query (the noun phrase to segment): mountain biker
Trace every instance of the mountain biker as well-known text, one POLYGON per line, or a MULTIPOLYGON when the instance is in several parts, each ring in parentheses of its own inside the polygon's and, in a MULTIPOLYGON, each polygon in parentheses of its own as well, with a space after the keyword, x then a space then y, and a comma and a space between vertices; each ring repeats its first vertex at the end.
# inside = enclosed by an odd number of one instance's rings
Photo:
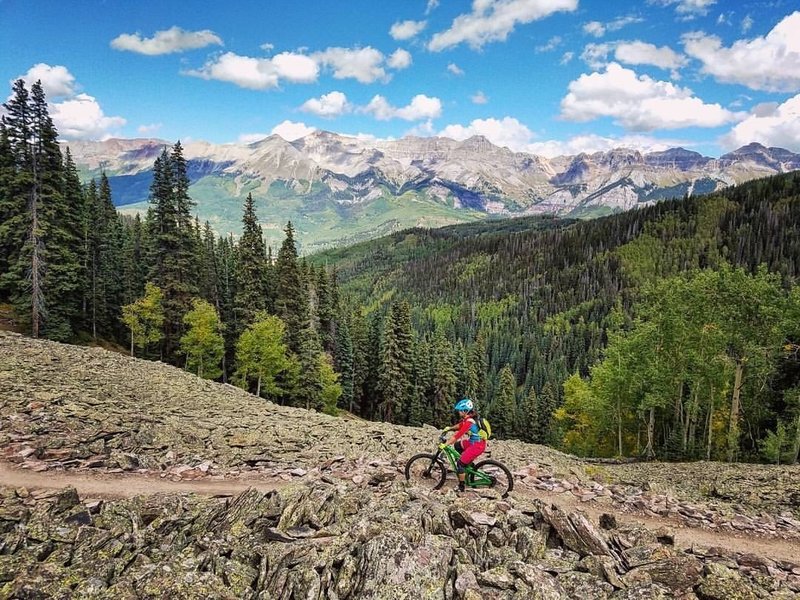
POLYGON ((486 440, 481 437, 477 414, 472 400, 465 398, 458 401, 454 407, 460 419, 459 423, 443 430, 443 438, 448 431, 456 431, 445 443, 452 446, 461 454, 457 464, 457 469, 459 484, 457 489, 461 492, 465 491, 465 467, 475 460, 486 448, 486 440), (468 435, 466 439, 460 439, 468 435))

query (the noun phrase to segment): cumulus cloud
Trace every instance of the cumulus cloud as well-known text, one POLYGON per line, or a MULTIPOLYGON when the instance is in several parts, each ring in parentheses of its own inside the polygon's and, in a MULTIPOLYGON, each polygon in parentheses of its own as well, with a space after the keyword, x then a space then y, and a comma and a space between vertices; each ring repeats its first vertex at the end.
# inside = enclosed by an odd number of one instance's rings
POLYGON ((628 16, 623 16, 606 23, 595 21, 588 22, 583 25, 583 29, 584 33, 598 37, 598 38, 604 36, 606 32, 616 31, 630 24, 641 22, 644 20, 640 17, 630 15, 628 16))
POLYGON ((465 74, 464 70, 460 68, 457 64, 453 63, 449 63, 447 66, 447 71, 452 74, 458 76, 462 76, 465 74))
POLYGON ((603 73, 584 74, 569 84, 569 92, 561 101, 561 117, 570 121, 584 122, 603 117, 612 117, 615 122, 629 130, 644 131, 690 127, 715 127, 741 119, 741 114, 734 113, 717 104, 706 104, 689 89, 679 87, 669 82, 655 80, 645 75, 639 76, 632 70, 627 69, 616 63, 610 63, 603 73))
POLYGON ((636 40, 629 42, 621 42, 615 46, 615 58, 619 61, 628 64, 636 65, 643 64, 656 66, 665 69, 677 69, 686 65, 688 61, 686 57, 678 53, 666 46, 658 47, 652 44, 636 40))
POLYGON ((77 93, 79 86, 74 76, 64 65, 51 65, 44 63, 38 63, 29 69, 25 74, 15 78, 24 80, 29 88, 35 81, 41 81, 42 87, 48 102, 48 111, 62 139, 104 139, 118 134, 118 130, 126 124, 126 119, 120 116, 107 116, 95 97, 85 93, 77 93))
POLYGON ((687 54, 703 63, 702 72, 711 75, 719 82, 740 84, 756 90, 776 92, 793 92, 800 87, 800 10, 784 17, 765 37, 758 37, 751 40, 739 40, 729 47, 723 47, 720 37, 699 32, 688 33, 683 36, 684 49, 687 54))
POLYGON ((734 149, 752 142, 759 142, 767 146, 775 146, 789 149, 795 152, 800 152, 800 93, 780 104, 772 103, 759 105, 753 109, 748 117, 733 127, 731 131, 720 140, 724 148, 734 149))
POLYGON ((473 120, 469 125, 453 124, 447 126, 440 131, 440 135, 458 140, 463 140, 476 135, 484 136, 495 145, 512 149, 517 151, 525 149, 534 136, 530 129, 515 118, 506 116, 501 119, 491 118, 473 120))
POLYGON ((186 31, 176 26, 167 30, 157 31, 152 38, 143 38, 139 33, 131 34, 122 34, 110 42, 111 46, 117 50, 128 51, 148 55, 159 55, 186 51, 205 47, 209 45, 223 45, 222 39, 210 30, 194 31, 186 31))
POLYGON ((441 114, 442 106, 440 99, 435 97, 429 97, 422 94, 417 94, 406 107, 395 107, 390 104, 385 97, 378 95, 374 96, 367 106, 363 107, 361 111, 371 115, 378 120, 388 120, 397 118, 409 121, 413 121, 438 118, 441 114))
POLYGON ((319 72, 319 67, 316 61, 308 56, 301 54, 285 52, 270 58, 257 58, 238 55, 232 52, 227 52, 206 63, 201 69, 186 71, 186 74, 209 80, 218 80, 232 83, 244 88, 259 90, 274 88, 278 86, 282 79, 296 83, 310 83, 317 80, 319 72))
POLYGON ((162 123, 155 123, 151 124, 146 124, 140 125, 137 129, 137 131, 140 135, 151 136, 159 131, 163 125, 162 123))
POLYGON ((277 125, 272 129, 271 134, 276 134, 288 141, 294 141, 316 131, 316 128, 308 126, 306 124, 299 122, 293 122, 289 120, 285 120, 277 125))
POLYGON ((27 73, 19 78, 24 80, 28 88, 37 81, 41 81, 42 88, 47 98, 51 99, 59 97, 69 97, 75 94, 75 78, 66 67, 59 65, 52 66, 45 63, 38 63, 29 69, 27 73))
POLYGON ((528 152, 544 156, 548 158, 553 158, 559 156, 570 156, 582 153, 588 153, 603 152, 618 148, 631 148, 645 153, 665 150, 676 147, 685 147, 691 145, 688 141, 661 139, 643 135, 636 135, 616 137, 606 137, 594 134, 584 134, 575 136, 566 140, 551 140, 529 143, 524 150, 528 152))
POLYGON ((345 94, 339 91, 333 91, 318 98, 313 98, 306 101, 300 108, 303 112, 309 112, 324 118, 333 118, 352 111, 353 107, 347 98, 345 94))
POLYGON ((489 100, 487 96, 485 95, 483 91, 478 91, 477 93, 471 96, 471 101, 475 104, 482 105, 487 104, 489 100))
MULTIPOLYGON (((634 41, 625 41, 587 44, 580 57, 593 69, 598 70, 610 62, 609 55, 613 52, 615 61, 627 64, 638 65, 645 64, 675 71, 687 64, 688 58, 666 46, 658 47, 652 44, 636 40, 634 41)), ((672 76, 677 78, 677 72, 672 76)))
POLYGON ((318 63, 333 70, 333 76, 338 79, 352 78, 362 83, 371 83, 377 80, 388 80, 387 75, 383 66, 386 57, 379 50, 369 47, 349 49, 351 48, 332 47, 312 55, 318 63))
POLYGON ((118 129, 126 124, 126 119, 116 116, 110 117, 105 115, 100 105, 95 98, 85 93, 81 93, 63 102, 51 104, 49 108, 52 119, 62 138, 70 139, 105 139, 111 136, 113 131, 118 129))
POLYGON ((504 41, 517 25, 524 24, 539 20, 559 11, 573 11, 577 9, 578 0, 473 0, 472 11, 455 18, 448 30, 434 34, 428 44, 428 49, 432 51, 441 51, 465 43, 474 49, 479 49, 489 42, 504 41))
POLYGON ((698 16, 703 16, 707 14, 710 7, 715 4, 717 0, 648 0, 649 3, 664 6, 668 6, 675 5, 677 13, 681 19, 688 20, 692 19, 698 16))
POLYGON ((413 38, 421 32, 427 26, 427 21, 423 20, 422 21, 406 20, 405 21, 397 22, 392 25, 389 32, 392 38, 396 40, 405 40, 413 38))
POLYGON ((387 60, 387 65, 391 68, 397 70, 401 70, 409 67, 412 63, 412 57, 410 53, 404 49, 397 49, 394 53, 389 56, 387 60))

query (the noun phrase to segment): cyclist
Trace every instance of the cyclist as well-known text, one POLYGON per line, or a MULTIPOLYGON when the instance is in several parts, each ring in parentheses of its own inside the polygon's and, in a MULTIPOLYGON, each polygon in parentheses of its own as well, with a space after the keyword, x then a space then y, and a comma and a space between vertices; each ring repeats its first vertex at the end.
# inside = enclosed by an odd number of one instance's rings
POLYGON ((459 479, 458 490, 461 492, 465 491, 465 467, 474 461, 486 448, 486 441, 481 435, 478 417, 473 403, 468 397, 458 401, 454 407, 460 419, 459 423, 443 430, 442 438, 444 439, 447 432, 456 431, 445 443, 453 446, 461 454, 457 463, 458 481, 459 479), (463 436, 469 436, 462 440, 463 436))

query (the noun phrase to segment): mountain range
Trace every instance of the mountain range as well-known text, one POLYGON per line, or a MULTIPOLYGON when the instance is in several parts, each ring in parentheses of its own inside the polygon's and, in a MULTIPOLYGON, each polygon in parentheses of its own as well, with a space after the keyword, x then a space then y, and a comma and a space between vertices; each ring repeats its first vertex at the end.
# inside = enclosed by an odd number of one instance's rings
MULTIPOLYGON (((626 210, 662 199, 709 192, 759 177, 800 169, 800 156, 787 150, 753 143, 715 159, 681 148, 647 153, 623 148, 602 152, 547 158, 493 145, 486 137, 476 136, 460 141, 439 137, 407 137, 397 140, 380 140, 345 136, 324 131, 317 131, 290 143, 275 134, 250 144, 213 144, 196 140, 183 144, 197 213, 221 234, 239 232, 243 199, 252 191, 268 242, 274 245, 282 240, 284 223, 292 219, 303 252, 366 239, 411 226, 437 226, 486 218, 550 213, 561 216, 590 217, 626 210)), ((154 160, 170 142, 156 139, 111 139, 104 141, 77 141, 67 143, 84 180, 106 173, 110 180, 115 203, 128 213, 145 211, 154 160)))

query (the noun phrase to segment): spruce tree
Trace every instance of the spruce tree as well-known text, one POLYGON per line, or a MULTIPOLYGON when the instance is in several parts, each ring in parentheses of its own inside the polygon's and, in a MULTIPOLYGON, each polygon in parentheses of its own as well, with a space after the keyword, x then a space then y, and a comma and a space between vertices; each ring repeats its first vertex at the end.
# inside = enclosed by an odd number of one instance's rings
POLYGON ((238 256, 236 274, 236 293, 234 302, 236 321, 240 328, 247 327, 252 321, 256 313, 266 309, 265 276, 266 262, 262 228, 258 223, 252 194, 248 194, 244 205, 243 218, 243 233, 238 245, 238 256))
POLYGON ((335 363, 336 370, 340 373, 340 379, 342 390, 340 401, 340 406, 352 414, 354 410, 355 390, 355 380, 354 357, 353 343, 347 321, 343 321, 337 329, 337 337, 335 363))
POLYGON ((448 339, 440 328, 434 336, 432 354, 432 382, 433 386, 432 395, 432 416, 435 426, 440 426, 451 421, 456 391, 456 378, 454 366, 454 355, 452 343, 448 339))
POLYGON ((532 385, 523 404, 519 422, 519 436, 525 441, 531 443, 539 443, 541 438, 540 429, 540 413, 538 399, 535 389, 532 385))
POLYGON ((385 321, 379 374, 378 379, 378 387, 381 397, 380 410, 382 418, 390 422, 397 422, 404 418, 411 386, 412 348, 412 340, 409 305, 403 302, 393 304, 385 321))
POLYGON ((507 365, 501 370, 498 391, 491 408, 491 414, 493 430, 500 438, 507 439, 515 433, 515 419, 517 411, 516 400, 516 381, 510 367, 507 365))
POLYGON ((294 237, 294 230, 290 221, 285 228, 285 238, 279 251, 276 263, 276 312, 287 325, 287 345, 292 352, 299 355, 301 351, 302 332, 310 326, 310 320, 308 294, 301 272, 294 237))

